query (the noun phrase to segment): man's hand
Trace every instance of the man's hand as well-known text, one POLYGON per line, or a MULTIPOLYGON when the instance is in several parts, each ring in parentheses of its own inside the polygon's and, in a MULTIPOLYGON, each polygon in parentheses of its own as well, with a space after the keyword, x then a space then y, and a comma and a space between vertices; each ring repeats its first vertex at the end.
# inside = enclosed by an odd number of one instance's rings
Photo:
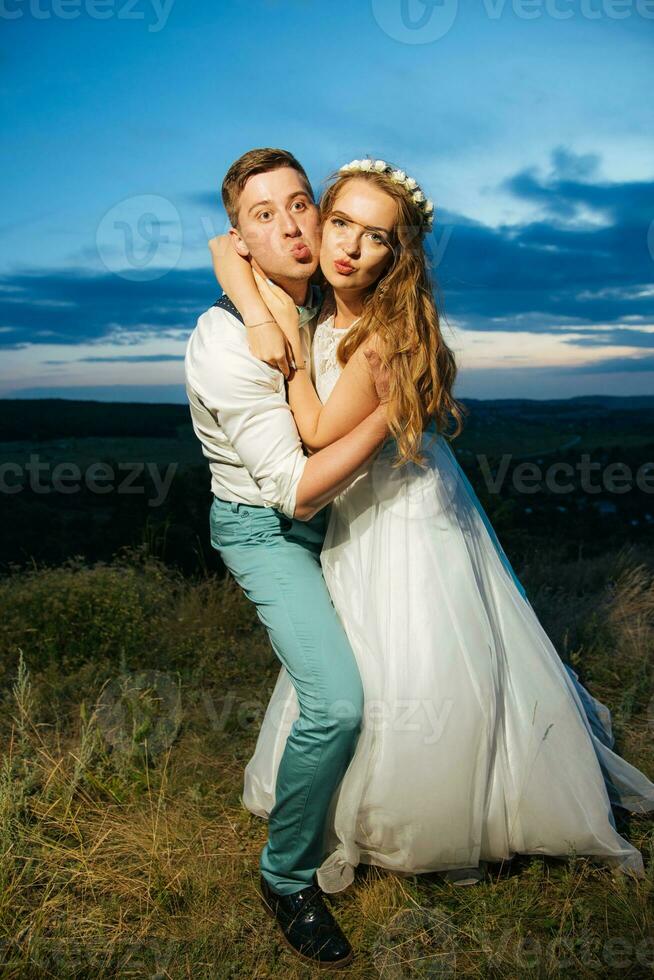
POLYGON ((388 366, 384 364, 376 351, 370 347, 364 350, 364 355, 367 360, 380 405, 387 405, 389 400, 390 392, 389 370, 388 366))

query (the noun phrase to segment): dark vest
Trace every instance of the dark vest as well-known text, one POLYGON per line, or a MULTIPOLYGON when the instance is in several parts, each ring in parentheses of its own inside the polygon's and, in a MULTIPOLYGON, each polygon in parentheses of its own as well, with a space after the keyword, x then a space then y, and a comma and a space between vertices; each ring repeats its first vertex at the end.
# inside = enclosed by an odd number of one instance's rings
POLYGON ((243 323, 243 319, 239 312, 227 294, 224 293, 212 306, 222 308, 234 316, 243 323))

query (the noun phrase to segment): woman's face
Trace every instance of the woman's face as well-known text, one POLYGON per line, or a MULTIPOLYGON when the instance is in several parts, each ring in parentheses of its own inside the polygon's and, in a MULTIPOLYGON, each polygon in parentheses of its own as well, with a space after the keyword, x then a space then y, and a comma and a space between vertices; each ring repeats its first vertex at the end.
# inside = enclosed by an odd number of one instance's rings
POLYGON ((379 280, 393 260, 390 244, 398 207, 392 197, 368 180, 353 178, 346 183, 335 198, 331 213, 326 215, 323 224, 320 257, 320 263, 323 275, 337 292, 361 292, 379 280))

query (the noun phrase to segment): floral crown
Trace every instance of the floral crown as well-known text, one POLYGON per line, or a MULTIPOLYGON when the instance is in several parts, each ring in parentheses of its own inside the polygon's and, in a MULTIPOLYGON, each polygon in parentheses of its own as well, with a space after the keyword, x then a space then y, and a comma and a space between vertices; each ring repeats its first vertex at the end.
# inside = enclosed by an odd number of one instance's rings
POLYGON ((422 213, 424 226, 427 231, 432 228, 434 213, 434 204, 430 199, 426 199, 416 181, 405 173, 382 160, 374 160, 368 158, 360 160, 354 160, 340 167, 339 172, 344 173, 371 172, 389 174, 392 181, 404 187, 414 203, 422 213))

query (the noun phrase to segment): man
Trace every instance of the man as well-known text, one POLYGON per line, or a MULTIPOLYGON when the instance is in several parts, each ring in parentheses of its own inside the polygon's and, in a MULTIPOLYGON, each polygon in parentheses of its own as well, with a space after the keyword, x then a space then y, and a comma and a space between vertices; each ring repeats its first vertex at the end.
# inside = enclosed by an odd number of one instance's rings
POLYGON ((264 906, 277 920, 292 950, 315 964, 341 966, 352 960, 351 946, 326 907, 314 876, 324 857, 324 825, 330 801, 352 757, 361 725, 364 693, 356 662, 322 577, 320 552, 327 524, 327 504, 348 485, 388 436, 385 378, 370 360, 381 405, 349 434, 307 458, 285 396, 284 376, 290 369, 307 370, 310 343, 320 301, 319 291, 308 282, 318 266, 320 229, 319 215, 305 171, 291 153, 276 149, 254 149, 235 160, 225 177, 221 191, 235 245, 259 273, 286 289, 298 306, 304 331, 305 363, 289 366, 290 353, 282 344, 267 364, 254 355, 257 332, 267 329, 258 307, 252 319, 246 309, 241 317, 226 295, 199 317, 185 352, 186 387, 194 428, 210 464, 213 499, 210 516, 211 539, 230 572, 255 604, 279 660, 286 666, 298 694, 299 716, 290 731, 278 770, 274 805, 268 817, 268 840, 260 858, 260 884, 264 906))

